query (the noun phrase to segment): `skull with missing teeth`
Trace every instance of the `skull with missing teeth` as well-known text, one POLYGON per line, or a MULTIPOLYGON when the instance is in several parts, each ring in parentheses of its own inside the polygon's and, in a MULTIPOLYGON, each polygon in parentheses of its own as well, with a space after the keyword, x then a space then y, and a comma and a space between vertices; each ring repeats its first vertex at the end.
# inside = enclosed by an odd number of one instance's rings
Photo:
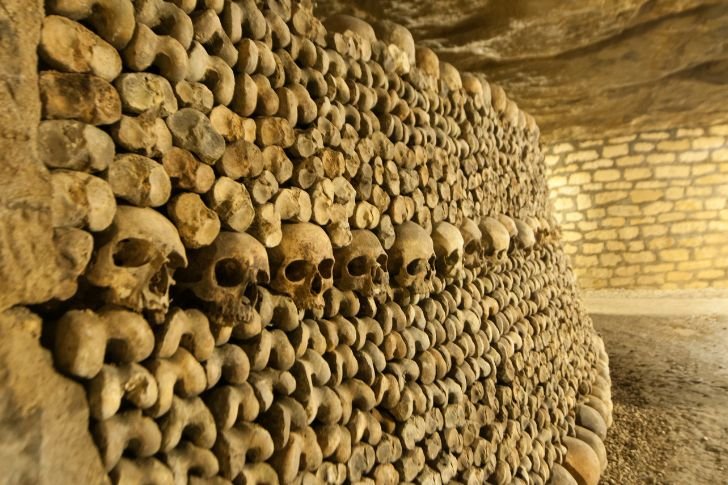
POLYGON ((409 290, 411 294, 422 295, 428 294, 431 290, 431 282, 435 261, 435 254, 432 240, 429 234, 421 227, 413 222, 409 221, 398 226, 395 230, 395 242, 389 251, 389 262, 388 267, 390 274, 401 288, 409 290))
POLYGON ((334 261, 332 245, 329 238, 323 229, 311 223, 284 224, 282 228, 283 237, 281 243, 277 247, 269 249, 269 253, 273 275, 271 286, 274 290, 291 297, 300 309, 313 310, 321 310, 324 306, 323 294, 333 286, 333 271, 334 261))
POLYGON ((179 275, 179 288, 190 291, 198 300, 203 301, 207 313, 212 322, 217 325, 227 327, 250 322, 253 316, 252 312, 258 300, 257 284, 268 284, 270 277, 268 258, 265 248, 253 237, 245 233, 221 232, 211 245, 192 252, 190 258, 193 264, 179 275))
POLYGON ((367 230, 354 230, 352 234, 352 243, 348 246, 338 249, 335 254, 336 263, 334 270, 337 288, 345 291, 352 290, 366 297, 383 295, 386 291, 389 283, 389 276, 387 272, 387 255, 377 237, 371 232, 367 230))
POLYGON ((97 237, 97 247, 94 258, 85 275, 90 284, 103 288, 102 298, 105 302, 123 306, 139 312, 145 310, 149 311, 157 318, 162 318, 169 308, 169 288, 174 281, 172 277, 176 269, 187 265, 187 259, 184 247, 173 224, 154 209, 125 206, 119 206, 111 226, 97 237))

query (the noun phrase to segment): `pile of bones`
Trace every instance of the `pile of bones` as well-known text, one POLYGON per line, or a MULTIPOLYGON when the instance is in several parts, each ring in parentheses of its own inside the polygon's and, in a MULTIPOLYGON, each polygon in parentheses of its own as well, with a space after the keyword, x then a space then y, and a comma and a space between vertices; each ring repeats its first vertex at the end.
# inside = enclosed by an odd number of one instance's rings
POLYGON ((39 127, 39 152, 52 177, 54 238, 75 278, 58 289, 58 297, 39 308, 57 369, 85 386, 90 416, 90 430, 111 481, 118 484, 423 483, 590 483, 606 465, 603 442, 611 411, 607 357, 581 305, 550 214, 537 125, 499 88, 477 75, 461 74, 426 48, 416 48, 408 30, 385 20, 372 25, 347 15, 318 20, 306 0, 47 0, 39 45, 39 83, 43 120, 39 127))

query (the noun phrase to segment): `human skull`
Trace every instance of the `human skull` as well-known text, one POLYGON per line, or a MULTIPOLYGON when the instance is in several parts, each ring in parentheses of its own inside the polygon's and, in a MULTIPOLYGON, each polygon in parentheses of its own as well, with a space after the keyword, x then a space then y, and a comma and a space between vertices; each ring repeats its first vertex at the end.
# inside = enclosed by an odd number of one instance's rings
POLYGON ((252 313, 258 299, 257 285, 267 284, 270 279, 268 256, 262 244, 249 234, 223 231, 218 236, 213 243, 190 254, 191 265, 185 270, 180 272, 178 286, 183 290, 191 292, 197 299, 203 302, 207 315, 214 324, 224 327, 229 327, 250 322, 253 317, 252 313))
POLYGON ((438 275, 445 278, 452 278, 457 276, 463 270, 464 244, 464 239, 460 231, 453 225, 444 221, 434 225, 432 233, 432 239, 436 256, 436 267, 438 275))
POLYGON ((547 237, 549 230, 548 223, 545 218, 538 218, 530 216, 525 219, 525 222, 534 230, 534 234, 537 242, 541 242, 547 237))
POLYGON ((398 285, 402 288, 407 289, 413 294, 422 295, 429 293, 432 273, 434 268, 435 258, 434 246, 431 238, 423 228, 411 221, 408 221, 396 227, 395 232, 395 241, 389 252, 388 270, 398 285))
POLYGON ((367 230, 354 230, 352 234, 352 243, 348 246, 336 250, 335 255, 334 277, 338 289, 346 291, 351 290, 367 297, 382 295, 389 286, 389 276, 387 272, 387 265, 388 257, 379 240, 373 233, 367 230))
POLYGON ((518 219, 514 219, 515 224, 518 232, 515 239, 517 246, 522 249, 528 249, 532 248, 536 240, 535 236, 534 229, 522 220, 518 219))
POLYGON ((299 223, 282 225, 282 242, 276 247, 269 249, 269 254, 273 275, 271 286, 274 290, 291 297, 300 309, 321 310, 324 306, 323 294, 333 286, 333 271, 334 261, 332 245, 328 236, 322 228, 310 223, 299 223))
POLYGON ((476 269, 480 266, 482 258, 483 247, 482 246, 482 234, 476 223, 470 219, 464 219, 461 224, 460 231, 463 238, 464 246, 464 252, 463 261, 466 268, 476 269))
POLYGON ((510 235, 507 229, 498 219, 491 217, 486 217, 481 220, 480 227, 483 237, 483 241, 484 255, 488 257, 492 257, 501 262, 507 253, 510 243, 510 235))
POLYGON ((157 319, 162 318, 169 306, 169 288, 174 281, 173 274, 176 269, 187 265, 187 259, 184 247, 174 225, 161 214, 151 208, 140 208, 120 205, 117 209, 114 219, 110 227, 96 237, 96 252, 85 276, 90 284, 104 289, 101 297, 104 302, 122 306, 138 312, 147 310, 157 319))
POLYGON ((505 227, 508 232, 510 237, 515 237, 518 231, 514 221, 512 218, 504 214, 498 214, 496 219, 505 227))

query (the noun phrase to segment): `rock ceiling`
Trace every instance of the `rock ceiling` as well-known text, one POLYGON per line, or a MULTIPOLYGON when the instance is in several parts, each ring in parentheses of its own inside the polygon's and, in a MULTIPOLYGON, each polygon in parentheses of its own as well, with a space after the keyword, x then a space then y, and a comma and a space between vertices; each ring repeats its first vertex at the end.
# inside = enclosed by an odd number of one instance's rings
POLYGON ((430 47, 462 70, 484 72, 492 82, 500 84, 521 107, 536 117, 546 141, 569 140, 628 134, 641 130, 708 124, 728 120, 728 0, 441 0, 436 2, 419 0, 318 0, 318 12, 323 16, 335 13, 352 13, 367 19, 386 18, 408 27, 418 42, 430 47))

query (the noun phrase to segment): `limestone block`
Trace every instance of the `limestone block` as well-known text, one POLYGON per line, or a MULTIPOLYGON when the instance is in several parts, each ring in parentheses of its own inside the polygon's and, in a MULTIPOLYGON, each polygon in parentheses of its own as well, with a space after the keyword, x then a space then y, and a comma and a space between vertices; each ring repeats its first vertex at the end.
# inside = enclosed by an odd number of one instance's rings
POLYGON ((616 160, 616 165, 619 167, 626 167, 640 165, 644 162, 645 158, 644 155, 632 155, 628 156, 621 157, 616 160))
POLYGON ((594 199, 595 203, 599 205, 608 204, 619 201, 623 200, 627 197, 628 193, 624 191, 608 191, 595 194, 594 199))
POLYGON ((591 182, 591 175, 587 173, 575 173, 569 177, 568 181, 569 185, 578 185, 585 184, 591 182))
POLYGON ((646 251, 636 253, 627 253, 623 255, 624 258, 627 263, 648 263, 656 261, 656 256, 652 252, 646 251))
POLYGON ((689 251, 686 249, 677 248, 679 249, 667 249, 660 251, 660 258, 665 261, 674 262, 688 261, 690 255, 689 251))
POLYGON ((708 158, 708 151, 704 150, 700 151, 689 151, 683 152, 679 154, 679 160, 682 162, 692 163, 704 161, 708 158))
POLYGON ((651 177, 652 173, 651 169, 647 168, 629 168, 624 171, 624 179, 632 181, 633 180, 638 180, 647 179, 651 177))
POLYGON ((602 148, 602 156, 606 158, 613 158, 626 155, 629 153, 629 145, 625 144, 621 144, 619 145, 614 145, 606 146, 602 148))
POLYGON ((657 144, 657 148, 659 151, 670 152, 680 152, 689 150, 691 146, 690 140, 666 140, 661 142, 657 144))
POLYGON ((598 170, 594 172, 593 177, 594 181, 599 182, 609 182, 618 180, 622 177, 620 171, 616 170, 608 170, 598 170))
POLYGON ((649 132, 641 133, 639 138, 643 140, 649 140, 653 141, 664 140, 670 138, 670 134, 666 132, 655 131, 657 132, 649 132))
POLYGON ((724 162, 728 161, 728 148, 724 148, 722 149, 716 150, 711 153, 711 158, 713 161, 720 162, 724 162))
POLYGON ((641 153, 650 152, 654 150, 655 149, 655 145, 651 143, 641 142, 637 143, 636 143, 632 146, 632 150, 635 152, 641 153))
POLYGON ((582 151, 578 151, 570 153, 566 156, 566 163, 577 162, 583 162, 593 160, 599 158, 598 152, 594 150, 586 150, 582 151))
POLYGON ((725 145, 725 139, 720 136, 709 136, 707 137, 698 137, 692 139, 692 148, 698 150, 704 150, 709 149, 720 148, 725 145))

